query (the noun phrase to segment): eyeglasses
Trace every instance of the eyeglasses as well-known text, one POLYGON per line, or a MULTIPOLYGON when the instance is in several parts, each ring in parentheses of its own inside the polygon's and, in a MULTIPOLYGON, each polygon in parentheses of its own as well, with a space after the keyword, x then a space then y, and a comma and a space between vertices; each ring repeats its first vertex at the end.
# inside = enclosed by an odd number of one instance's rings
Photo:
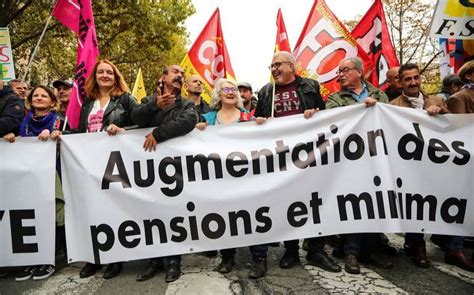
POLYGON ((224 87, 223 86, 222 91, 224 94, 235 93, 233 94, 237 93, 238 89, 237 91, 237 88, 233 87, 224 87))
POLYGON ((342 69, 339 69, 336 73, 336 75, 339 75, 343 73, 346 74, 351 70, 355 70, 357 68, 352 68, 346 67, 342 69))
POLYGON ((281 62, 277 62, 273 63, 268 67, 270 71, 271 70, 274 69, 272 68, 278 69, 282 66, 281 65, 286 63, 291 64, 291 62, 285 61, 281 62))

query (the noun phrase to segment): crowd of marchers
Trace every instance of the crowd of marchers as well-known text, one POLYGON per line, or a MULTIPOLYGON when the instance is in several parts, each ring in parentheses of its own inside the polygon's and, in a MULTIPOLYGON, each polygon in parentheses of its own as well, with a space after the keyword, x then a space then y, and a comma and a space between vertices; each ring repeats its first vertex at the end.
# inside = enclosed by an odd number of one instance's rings
MULTIPOLYGON (((60 139, 70 133, 106 132, 112 137, 129 129, 149 127, 154 127, 141 144, 146 151, 153 152, 159 144, 171 138, 185 135, 195 128, 205 132, 207 125, 219 125, 224 126, 253 120, 258 125, 265 124, 267 119, 302 114, 304 119, 309 120, 323 110, 361 103, 368 107, 383 103, 424 111, 430 116, 438 116, 449 113, 474 113, 474 61, 468 61, 460 69, 457 75, 450 75, 444 78, 441 92, 436 95, 425 95, 421 89, 421 77, 418 65, 409 63, 387 71, 388 88, 382 91, 364 79, 364 67, 360 58, 347 58, 341 61, 337 72, 340 91, 331 94, 325 102, 320 94, 320 86, 317 81, 296 75, 296 60, 289 52, 277 52, 273 57, 270 69, 274 81, 261 88, 256 98, 251 84, 223 79, 215 81, 210 105, 202 98, 203 82, 199 75, 184 76, 184 70, 178 65, 169 65, 157 80, 157 87, 153 94, 144 98, 138 103, 115 65, 107 60, 98 61, 84 86, 87 96, 82 106, 78 128, 71 130, 65 116, 73 85, 71 80, 57 80, 52 85, 55 89, 42 85, 31 88, 20 80, 11 80, 7 86, 0 79, 0 137, 14 144, 16 137, 33 136, 43 141, 60 139), (186 89, 187 97, 181 96, 182 88, 186 89)), ((352 274, 361 274, 360 262, 382 268, 392 268, 390 256, 397 252, 383 233, 356 233, 337 236, 309 238, 303 242, 303 248, 307 251, 306 262, 329 272, 341 272, 341 267, 325 250, 325 245, 329 243, 333 246, 332 256, 345 259, 344 270, 352 274)), ((432 235, 430 239, 445 252, 445 262, 474 273, 474 254, 468 255, 463 247, 471 241, 468 237, 437 235, 432 235)), ((162 269, 166 272, 165 282, 172 282, 180 277, 181 255, 151 258, 146 268, 136 276, 137 281, 143 281, 151 278, 162 269)), ((405 233, 404 251, 419 268, 428 268, 431 262, 426 253, 425 236, 420 233, 405 233)), ((18 269, 0 268, 0 278, 11 274, 17 281, 46 279, 55 272, 55 265, 32 265, 18 269)), ((61 167, 57 160, 56 171, 56 251, 65 251, 64 204, 61 182, 61 167)), ((276 245, 259 244, 249 247, 253 260, 248 276, 253 279, 264 277, 267 271, 267 247, 276 245)), ((299 248, 300 240, 284 241, 285 251, 279 262, 279 267, 287 269, 300 264, 299 248)), ((221 261, 215 270, 221 273, 230 273, 235 263, 235 249, 221 249, 221 261)), ((103 279, 110 279, 120 274, 123 262, 108 264, 103 274, 103 279)), ((83 278, 95 275, 103 266, 86 262, 79 275, 83 278)), ((219 251, 210 251, 202 254, 209 256, 217 256, 219 251)))

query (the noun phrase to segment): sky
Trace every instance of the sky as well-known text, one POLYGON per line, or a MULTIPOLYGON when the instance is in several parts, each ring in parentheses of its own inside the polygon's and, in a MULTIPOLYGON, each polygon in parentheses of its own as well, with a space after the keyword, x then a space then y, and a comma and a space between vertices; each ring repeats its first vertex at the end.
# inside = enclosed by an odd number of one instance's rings
MULTIPOLYGON (((288 34, 290 44, 293 49, 299 37, 314 1, 309 0, 192 0, 197 12, 186 20, 186 24, 190 41, 188 48, 192 45, 216 8, 220 8, 221 23, 225 41, 237 80, 251 83, 254 89, 260 88, 268 82, 270 73, 268 67, 271 62, 276 38, 276 19, 278 8, 281 8, 288 34)), ((340 20, 354 19, 358 15, 363 16, 374 1, 370 0, 325 0, 328 6, 340 20)))

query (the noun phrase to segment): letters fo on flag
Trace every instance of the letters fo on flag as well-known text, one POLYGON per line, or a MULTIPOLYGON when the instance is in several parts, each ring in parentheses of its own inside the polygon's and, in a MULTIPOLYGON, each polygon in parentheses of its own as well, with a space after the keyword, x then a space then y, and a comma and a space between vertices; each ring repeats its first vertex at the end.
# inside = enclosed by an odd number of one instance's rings
POLYGON ((369 80, 372 84, 385 90, 388 86, 386 75, 389 68, 400 66, 390 37, 381 0, 375 0, 375 1, 368 11, 353 30, 352 35, 357 41, 358 45, 367 53, 375 67, 369 80))
POLYGON ((138 102, 141 102, 142 98, 146 96, 146 92, 144 82, 141 68, 140 68, 137 75, 132 92, 132 95, 135 96, 138 102))
POLYGON ((438 0, 433 17, 431 25, 430 33, 431 37, 459 39, 474 39, 474 5, 472 0, 438 0))
POLYGON ((339 63, 342 59, 349 57, 359 57, 363 60, 366 77, 370 75, 374 67, 368 56, 358 44, 346 27, 338 20, 323 0, 316 0, 314 3, 298 41, 293 52, 297 62, 298 71, 301 76, 317 79, 321 85, 321 95, 326 98, 329 94, 339 90, 339 86, 337 80, 337 74, 339 63))
POLYGON ((276 24, 277 26, 277 30, 275 46, 275 52, 283 51, 290 52, 291 52, 291 47, 289 41, 288 36, 281 9, 278 9, 276 24))
POLYGON ((60 21, 64 25, 75 32, 78 36, 77 58, 75 78, 71 99, 66 112, 66 116, 69 124, 72 128, 77 128, 79 124, 80 115, 82 103, 86 95, 84 87, 86 79, 90 75, 99 55, 99 52, 94 20, 93 16, 91 0, 58 0, 53 10, 52 15, 60 21))
POLYGON ((184 69, 186 76, 195 75, 201 76, 203 80, 203 87, 202 98, 209 102, 211 97, 211 93, 215 81, 221 78, 226 78, 231 80, 235 80, 235 75, 233 70, 225 43, 220 21, 220 13, 218 8, 217 8, 181 63, 181 65, 184 69))

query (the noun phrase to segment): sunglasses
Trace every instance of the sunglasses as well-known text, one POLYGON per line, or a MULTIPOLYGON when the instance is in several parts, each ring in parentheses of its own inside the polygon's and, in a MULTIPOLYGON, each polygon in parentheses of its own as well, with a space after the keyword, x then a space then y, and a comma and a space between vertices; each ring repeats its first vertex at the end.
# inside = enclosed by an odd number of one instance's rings
POLYGON ((233 94, 237 93, 238 89, 235 87, 224 87, 223 86, 222 91, 224 94, 235 93, 233 94))

